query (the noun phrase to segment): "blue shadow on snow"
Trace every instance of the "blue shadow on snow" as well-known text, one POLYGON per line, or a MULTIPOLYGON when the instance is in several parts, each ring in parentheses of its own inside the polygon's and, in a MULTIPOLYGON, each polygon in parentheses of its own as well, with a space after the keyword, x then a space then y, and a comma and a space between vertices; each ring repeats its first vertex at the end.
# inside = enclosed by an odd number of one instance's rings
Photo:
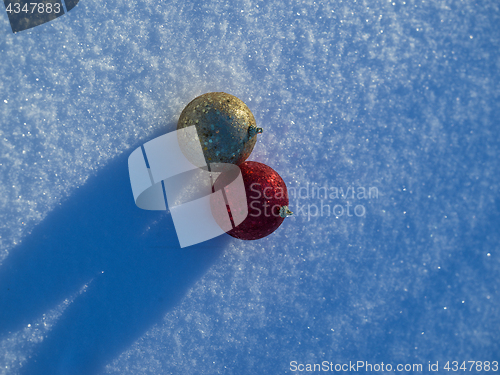
POLYGON ((146 332, 153 324, 161 322, 162 317, 180 301, 190 286, 205 273, 221 254, 230 237, 224 236, 181 250, 170 214, 165 212, 141 210, 135 206, 129 180, 127 159, 132 149, 110 163, 45 218, 11 253, 0 268, 0 339, 27 326, 88 284, 87 289, 70 304, 21 370, 23 375, 52 374, 93 374, 100 370, 146 332))

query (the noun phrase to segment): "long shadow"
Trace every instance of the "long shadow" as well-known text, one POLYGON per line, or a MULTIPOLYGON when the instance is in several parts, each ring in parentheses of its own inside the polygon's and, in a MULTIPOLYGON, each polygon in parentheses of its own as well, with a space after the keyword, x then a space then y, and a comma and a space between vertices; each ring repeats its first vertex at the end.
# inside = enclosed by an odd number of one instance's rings
POLYGON ((109 164, 44 219, 20 245, 13 250, 0 269, 0 339, 19 330, 40 317, 90 282, 88 288, 71 303, 21 370, 25 375, 48 374, 94 374, 130 345, 150 327, 161 320, 165 313, 177 304, 192 284, 204 274, 220 255, 229 237, 223 236, 195 246, 180 249, 170 213, 141 210, 135 206, 129 182, 127 158, 132 149, 109 164))

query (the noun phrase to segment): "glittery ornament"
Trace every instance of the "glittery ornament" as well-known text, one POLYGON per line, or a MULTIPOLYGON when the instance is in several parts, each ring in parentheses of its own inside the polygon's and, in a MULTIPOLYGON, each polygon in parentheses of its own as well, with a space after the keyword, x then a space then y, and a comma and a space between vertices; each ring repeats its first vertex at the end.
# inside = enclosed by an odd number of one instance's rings
MULTIPOLYGON (((229 163, 238 165, 244 162, 252 151, 257 139, 257 134, 262 133, 262 129, 257 127, 254 117, 250 110, 241 100, 234 96, 223 92, 215 92, 201 95, 190 102, 183 110, 178 121, 177 130, 194 125, 199 138, 195 141, 200 142, 204 155, 207 164, 216 163, 229 163)), ((191 150, 192 140, 179 140, 181 149, 188 159, 191 160, 191 150)))
MULTIPOLYGON (((288 208, 288 195, 286 185, 278 173, 268 166, 264 164, 252 161, 248 161, 239 165, 242 175, 245 187, 247 202, 248 215, 239 225, 227 232, 227 233, 236 238, 246 240, 254 240, 262 238, 274 232, 281 224, 286 216, 293 214, 288 208)), ((221 173, 214 185, 214 190, 218 190, 230 183, 234 177, 232 177, 225 173, 221 173)), ((219 222, 218 218, 222 217, 220 212, 214 212, 216 206, 212 205, 212 212, 216 221, 219 222)), ((237 206, 233 207, 226 206, 230 216, 234 215, 231 210, 235 211, 240 210, 237 206)), ((231 192, 226 191, 225 194, 231 195, 231 192)))

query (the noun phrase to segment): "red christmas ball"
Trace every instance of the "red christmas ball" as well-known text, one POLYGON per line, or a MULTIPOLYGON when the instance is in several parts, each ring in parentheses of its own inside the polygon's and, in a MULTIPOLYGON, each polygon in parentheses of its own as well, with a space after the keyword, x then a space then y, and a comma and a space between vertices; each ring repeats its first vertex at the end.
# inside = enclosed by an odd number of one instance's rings
MULTIPOLYGON (((292 214, 288 209, 288 195, 286 186, 279 174, 270 167, 264 164, 252 161, 247 161, 239 165, 245 187, 247 203, 248 213, 247 217, 238 225, 226 233, 236 238, 244 240, 256 240, 267 236, 275 231, 282 223, 285 217, 292 214)), ((229 176, 223 172, 218 178, 214 186, 216 190, 228 185, 234 177, 229 176)), ((215 219, 219 222, 220 210, 216 216, 213 205, 212 210, 215 219)), ((226 206, 228 212, 231 217, 231 208, 226 206)), ((233 206, 233 210, 239 209, 233 206)))

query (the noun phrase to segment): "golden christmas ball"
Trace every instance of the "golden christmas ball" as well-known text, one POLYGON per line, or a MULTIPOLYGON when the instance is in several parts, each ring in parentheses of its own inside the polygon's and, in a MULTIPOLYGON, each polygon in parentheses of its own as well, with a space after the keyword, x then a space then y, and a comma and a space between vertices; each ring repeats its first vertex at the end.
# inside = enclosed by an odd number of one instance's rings
MULTIPOLYGON (((186 106, 179 117, 177 130, 195 125, 198 137, 207 165, 215 163, 229 163, 238 165, 244 162, 252 151, 257 139, 257 134, 262 133, 262 129, 257 127, 254 116, 245 103, 235 96, 222 92, 211 92, 197 97, 186 106)), ((181 145, 187 145, 186 141, 180 145, 182 150, 189 160, 190 151, 181 145)))

